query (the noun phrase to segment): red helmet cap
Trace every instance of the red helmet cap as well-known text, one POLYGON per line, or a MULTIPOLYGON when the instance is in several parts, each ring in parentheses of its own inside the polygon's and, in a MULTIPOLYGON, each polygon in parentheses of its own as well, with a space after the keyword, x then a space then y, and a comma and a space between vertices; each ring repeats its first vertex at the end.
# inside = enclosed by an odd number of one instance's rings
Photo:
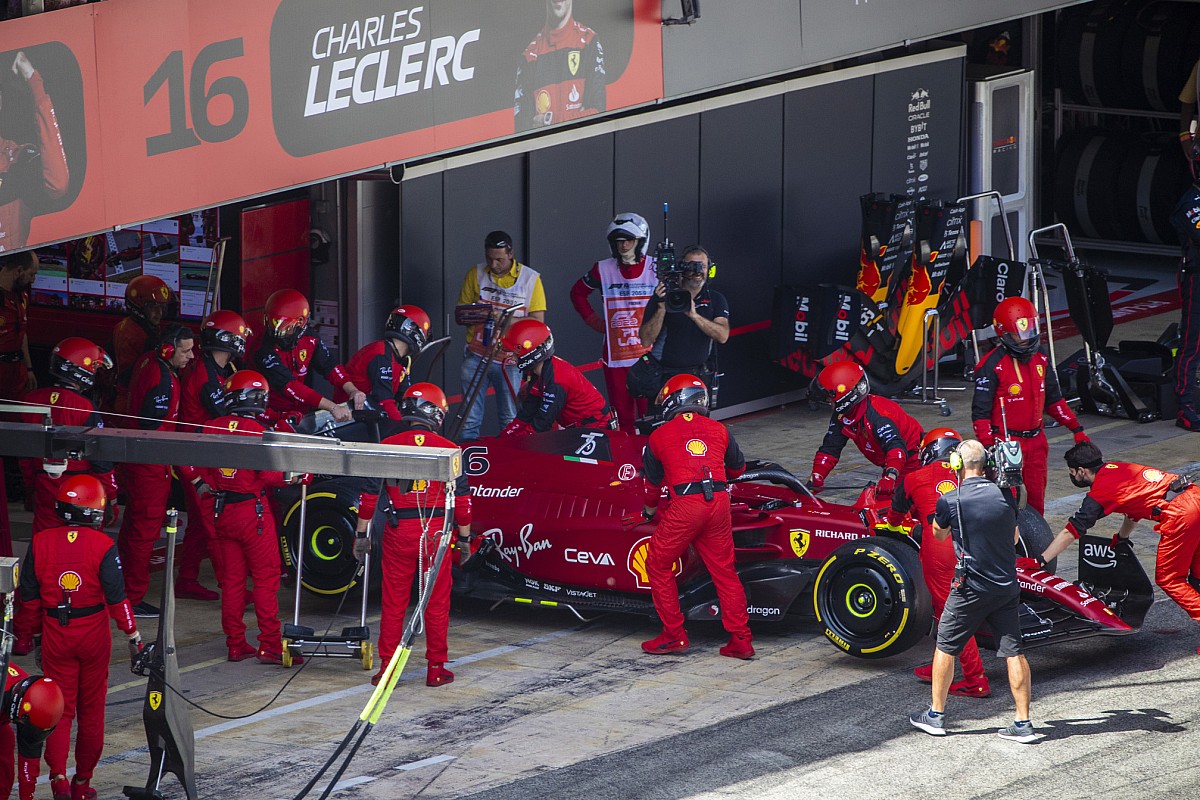
POLYGON ((662 417, 669 420, 679 413, 690 411, 707 415, 709 396, 706 384, 695 376, 688 374, 679 374, 671 377, 664 383, 655 402, 661 409, 662 417))
POLYGON ((950 453, 962 443, 962 438, 955 430, 945 427, 931 429, 922 439, 919 454, 921 464, 925 465, 948 458, 950 453))
POLYGON ((147 303, 154 302, 166 304, 171 300, 171 290, 163 280, 153 275, 140 275, 130 281, 125 290, 125 299, 127 308, 131 310, 142 310, 147 303))
POLYGON ((402 420, 425 425, 434 431, 439 431, 449 410, 449 404, 443 391, 433 383, 424 382, 411 385, 403 396, 400 405, 402 420))
POLYGON ((866 398, 870 391, 869 383, 864 370, 860 364, 850 361, 841 361, 828 366, 818 375, 818 383, 831 403, 835 414, 844 414, 866 398))
POLYGON ((244 319, 236 312, 224 309, 215 311, 204 320, 201 326, 201 345, 206 350, 227 352, 238 357, 244 355, 247 339, 253 334, 244 319))
POLYGON ((224 398, 226 405, 226 410, 232 413, 251 416, 259 414, 266 408, 269 397, 269 384, 263 375, 253 370, 241 370, 236 372, 227 379, 224 386, 224 398))
POLYGON ((506 349, 513 353, 517 366, 522 372, 553 356, 554 350, 554 341, 550 329, 542 322, 532 319, 523 319, 512 325, 504 335, 503 344, 506 349))
POLYGON ((397 339, 407 343, 411 351, 414 355, 420 352, 428 342, 431 323, 429 316, 423 309, 414 305, 406 305, 395 308, 389 315, 385 325, 385 339, 397 339))
POLYGON ((50 678, 42 677, 27 677, 14 686, 12 692, 12 702, 9 710, 11 719, 15 722, 23 720, 43 733, 42 740, 58 724, 63 715, 65 706, 64 697, 58 684, 50 678))
POLYGON ((993 320, 995 331, 1005 348, 1015 355, 1027 355, 1033 353, 1040 344, 1040 333, 1036 311, 1033 305, 1028 299, 1021 297, 1010 297, 1000 302, 995 309, 993 320))
POLYGON ((89 474, 69 476, 59 487, 56 497, 56 512, 65 522, 97 527, 103 524, 105 509, 107 501, 105 488, 97 478, 89 474))
POLYGON ((310 309, 308 301, 301 292, 291 289, 280 289, 269 296, 264 308, 264 328, 266 335, 273 337, 276 342, 289 349, 293 347, 309 321, 310 309))
POLYGON ((69 337, 59 342, 53 349, 50 359, 50 373, 59 379, 72 382, 86 390, 94 386, 97 371, 101 369, 111 369, 114 365, 104 350, 89 340, 81 337, 69 337))

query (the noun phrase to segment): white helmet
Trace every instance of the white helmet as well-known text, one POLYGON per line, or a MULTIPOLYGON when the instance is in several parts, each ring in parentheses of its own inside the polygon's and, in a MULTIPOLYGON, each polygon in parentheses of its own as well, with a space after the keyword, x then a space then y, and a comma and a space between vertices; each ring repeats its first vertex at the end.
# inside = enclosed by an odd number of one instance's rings
POLYGON ((645 254, 649 235, 649 229, 648 224, 642 216, 632 213, 623 213, 614 217, 607 230, 607 237, 613 258, 620 259, 615 243, 615 239, 635 239, 637 243, 635 253, 639 259, 645 254))

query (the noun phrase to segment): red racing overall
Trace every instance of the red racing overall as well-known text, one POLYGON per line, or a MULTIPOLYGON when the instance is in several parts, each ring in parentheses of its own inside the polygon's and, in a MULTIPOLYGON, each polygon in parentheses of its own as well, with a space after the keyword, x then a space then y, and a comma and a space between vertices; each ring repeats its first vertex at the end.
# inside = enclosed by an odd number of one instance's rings
POLYGON ((24 350, 28 327, 28 293, 0 290, 0 399, 11 400, 21 400, 26 391, 28 370, 25 365, 24 350))
MULTIPOLYGON (((364 345, 343 367, 345 376, 357 389, 365 394, 393 420, 401 420, 398 403, 409 383, 409 370, 412 360, 407 356, 397 359, 394 349, 386 339, 364 345)), ((335 389, 333 400, 340 403, 349 399, 339 384, 335 389)))
MULTIPOLYGON (((132 411, 129 398, 133 372, 142 356, 157 348, 161 344, 160 331, 157 326, 151 327, 147 322, 132 316, 127 316, 114 326, 111 337, 111 344, 106 348, 113 356, 115 371, 115 397, 113 409, 118 414, 136 414, 136 410, 132 411)), ((132 428, 136 426, 133 421, 119 418, 115 425, 132 428)))
POLYGON ((517 132, 576 119, 606 110, 606 77, 603 50, 595 32, 572 18, 560 28, 553 30, 543 29, 526 49, 517 75, 514 108, 514 125, 517 132))
POLYGON ((59 684, 65 703, 63 718, 47 740, 45 758, 52 775, 65 775, 72 720, 78 716, 75 750, 76 780, 91 779, 104 745, 105 705, 112 640, 108 619, 111 615, 120 630, 128 635, 137 631, 132 609, 126 597, 120 559, 110 537, 99 531, 85 526, 59 526, 35 533, 20 574, 21 615, 30 615, 42 633, 44 674, 59 684))
MULTIPOLYGON (((846 444, 852 441, 873 465, 897 472, 896 481, 920 466, 919 457, 920 443, 924 434, 920 424, 893 401, 873 395, 869 395, 845 414, 832 417, 822 443, 814 457, 812 473, 822 483, 837 463, 846 444)), ((885 500, 890 493, 882 480, 879 485, 879 498, 885 500)))
MULTIPOLYGON (((271 488, 285 485, 283 473, 277 471, 203 468, 198 471, 214 492, 224 493, 224 508, 215 522, 215 547, 221 567, 218 576, 221 593, 221 616, 227 644, 231 652, 246 646, 246 626, 243 620, 246 607, 246 581, 249 576, 253 583, 252 594, 259 631, 259 652, 279 656, 282 650, 277 595, 280 585, 281 564, 275 518, 267 493, 271 488)), ((212 420, 209 430, 223 429, 234 435, 260 436, 266 428, 255 419, 230 415, 212 420)), ((214 502, 209 500, 204 506, 211 510, 214 502)))
POLYGON ((282 415, 292 412, 306 413, 317 408, 323 396, 305 382, 310 370, 314 370, 325 377, 335 387, 342 387, 349 379, 344 368, 335 362, 325 343, 310 330, 306 329, 299 337, 295 346, 290 350, 284 350, 265 337, 253 353, 255 367, 269 382, 269 408, 282 415))
MULTIPOLYGON (((222 368, 214 360, 211 354, 202 352, 181 372, 180 420, 202 432, 210 432, 203 427, 224 413, 224 383, 236 370, 232 361, 222 368)), ((220 578, 219 554, 215 545, 215 530, 210 501, 205 507, 192 481, 183 481, 183 487, 188 519, 186 532, 178 552, 178 582, 186 585, 198 583, 200 563, 205 557, 211 558, 218 582, 220 578)))
POLYGON ((972 414, 973 426, 977 439, 986 447, 991 447, 1003 433, 1001 398, 1003 402, 1009 437, 1019 440, 1023 457, 1022 473, 1028 505, 1040 514, 1044 514, 1048 471, 1048 444, 1043 425, 1043 415, 1048 414, 1073 433, 1077 443, 1088 439, 1077 418, 1062 396, 1054 366, 1050 364, 1047 353, 1038 351, 1023 359, 1015 359, 1002 345, 988 353, 976 368, 972 414))
POLYGON ((1065 525, 1077 539, 1101 518, 1110 514, 1121 514, 1139 520, 1152 520, 1160 536, 1155 569, 1155 583, 1194 620, 1200 621, 1200 593, 1188 581, 1189 575, 1200 577, 1200 489, 1193 485, 1167 500, 1168 486, 1179 476, 1147 466, 1122 462, 1107 462, 1095 472, 1095 479, 1079 509, 1065 525))
MULTIPOLYGON (((887 519, 894 524, 900 522, 905 514, 911 514, 914 521, 924 529, 920 545, 920 560, 925 581, 931 595, 935 620, 940 618, 949 595, 957 561, 951 537, 939 541, 932 533, 932 524, 938 498, 959 487, 957 473, 942 459, 921 467, 905 476, 892 500, 892 510, 887 519)), ((959 656, 965 679, 978 679, 984 676, 984 668, 975 638, 971 638, 959 656)))
MULTIPOLYGON (((41 164, 41 186, 46 196, 53 199, 61 198, 66 194, 70 180, 68 164, 55 109, 45 90, 42 76, 36 70, 27 80, 34 104, 40 151, 35 157, 30 155, 30 146, 0 137, 0 176, 11 179, 10 175, 21 162, 34 158, 41 164)), ((19 196, 0 206, 0 251, 14 251, 25 246, 28 239, 31 216, 26 198, 19 196)))
MULTIPOLYGON (((387 522, 382 540, 383 595, 378 646, 382 666, 386 666, 397 648, 403 631, 405 615, 415 574, 430 567, 444 523, 444 485, 440 482, 386 480, 384 485, 391 507, 386 513, 387 522)), ((451 586, 451 560, 448 552, 436 577, 425 614, 426 660, 432 664, 444 663, 448 656, 447 642, 451 586)), ((436 433, 416 427, 383 440, 383 444, 425 447, 457 448, 456 444, 436 433)), ((471 524, 471 505, 467 479, 463 474, 455 485, 455 525, 466 526, 471 524)), ((360 496, 358 520, 370 520, 375 514, 379 495, 367 492, 360 496)))
POLYGON ((663 625, 664 633, 686 640, 673 565, 693 545, 713 580, 720 605, 722 624, 731 635, 750 640, 745 592, 735 569, 729 493, 726 489, 726 479, 736 477, 745 471, 745 462, 738 445, 724 425, 698 413, 679 413, 654 431, 643 454, 646 489, 645 506, 657 508, 661 494, 657 487, 666 484, 670 498, 652 535, 645 566, 654 605, 663 625))
MULTIPOLYGON (((122 481, 129 494, 126 510, 118 537, 118 543, 129 601, 134 607, 142 602, 149 585, 150 561, 154 544, 158 540, 163 525, 171 488, 171 470, 168 465, 127 463, 123 465, 122 481)), ((175 431, 180 405, 180 382, 175 370, 156 352, 144 354, 135 367, 130 388, 130 411, 139 417, 134 422, 137 429, 175 431)))
POLYGON ((603 397, 575 366, 555 356, 543 363, 540 375, 529 373, 524 378, 518 399, 518 411, 516 417, 503 431, 503 435, 521 435, 564 428, 587 428, 608 429, 612 427, 613 416, 603 397))

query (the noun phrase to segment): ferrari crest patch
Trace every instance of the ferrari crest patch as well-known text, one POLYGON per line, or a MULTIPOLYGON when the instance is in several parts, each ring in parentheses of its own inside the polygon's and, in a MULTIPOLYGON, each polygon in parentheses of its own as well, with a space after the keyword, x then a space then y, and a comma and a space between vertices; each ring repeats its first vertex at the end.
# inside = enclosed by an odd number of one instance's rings
POLYGON ((162 693, 158 691, 151 691, 148 695, 148 701, 151 709, 157 711, 161 705, 162 701, 162 693))
POLYGON ((415 445, 419 446, 423 446, 425 442, 426 438, 424 434, 418 434, 414 436, 415 445))
POLYGON ((578 73, 581 61, 581 51, 577 50, 573 50, 568 53, 568 67, 571 75, 574 76, 578 73))
POLYGON ((796 557, 804 557, 809 547, 811 540, 811 536, 810 531, 802 529, 794 529, 790 531, 790 543, 793 551, 796 557))
POLYGON ((73 529, 67 533, 67 538, 68 542, 73 543, 77 540, 78 536, 78 531, 73 529))
POLYGON ((61 396, 59 392, 52 392, 50 395, 50 404, 57 404, 60 397, 61 396))

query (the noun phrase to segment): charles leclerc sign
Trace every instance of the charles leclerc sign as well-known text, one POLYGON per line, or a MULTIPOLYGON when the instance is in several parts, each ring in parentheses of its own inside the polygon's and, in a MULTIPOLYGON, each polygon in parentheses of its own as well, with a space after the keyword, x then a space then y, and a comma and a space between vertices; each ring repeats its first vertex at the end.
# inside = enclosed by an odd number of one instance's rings
POLYGON ((15 250, 418 158, 652 101, 663 97, 659 0, 252 0, 110 0, 0 23, 0 146, 14 156, 0 166, 0 249, 15 250))

